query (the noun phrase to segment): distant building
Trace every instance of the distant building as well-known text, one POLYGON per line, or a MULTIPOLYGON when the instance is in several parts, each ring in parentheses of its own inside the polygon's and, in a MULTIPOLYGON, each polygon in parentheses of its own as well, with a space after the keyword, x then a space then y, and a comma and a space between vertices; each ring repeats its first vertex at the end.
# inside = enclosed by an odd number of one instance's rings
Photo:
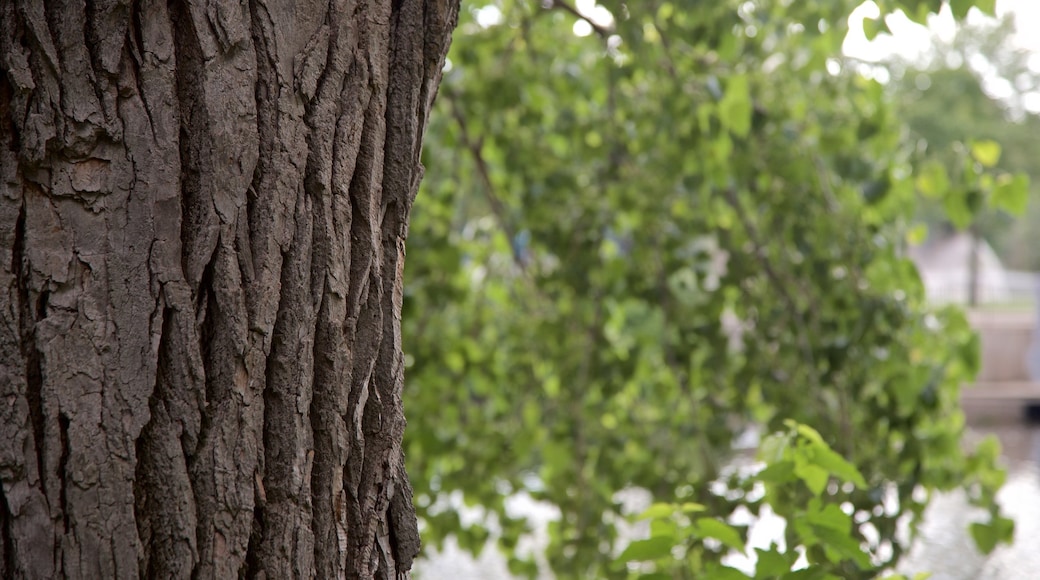
MULTIPOLYGON (((909 252, 910 257, 917 265, 929 299, 935 302, 965 304, 969 302, 971 275, 970 263, 973 243, 970 233, 957 233, 946 237, 931 240, 919 246, 911 248, 909 252)), ((1018 293, 1015 288, 1022 279, 1006 270, 996 253, 986 241, 979 239, 977 256, 978 262, 976 294, 979 303, 1004 303, 1013 301, 1018 293)), ((1032 275, 1028 275, 1028 286, 1025 290, 1025 299, 1032 301, 1034 284, 1032 275)))

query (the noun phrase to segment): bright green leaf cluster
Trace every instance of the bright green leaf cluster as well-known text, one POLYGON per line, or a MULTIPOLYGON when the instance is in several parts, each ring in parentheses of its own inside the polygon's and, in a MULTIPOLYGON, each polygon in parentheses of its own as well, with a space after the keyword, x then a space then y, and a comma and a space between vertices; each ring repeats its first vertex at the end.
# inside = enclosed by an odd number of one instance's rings
POLYGON ((850 570, 875 571, 871 552, 849 513, 833 500, 837 492, 824 492, 827 481, 850 484, 862 488, 867 486, 863 476, 825 442, 817 431, 806 425, 785 421, 788 429, 765 438, 759 454, 765 467, 740 481, 740 487, 764 486, 768 498, 796 491, 800 483, 811 488, 815 496, 803 508, 769 502, 782 507, 778 514, 786 519, 785 549, 779 550, 775 543, 768 549, 755 548, 755 572, 749 576, 733 568, 705 560, 704 553, 710 550, 703 540, 716 540, 726 549, 746 556, 745 529, 709 517, 689 518, 687 510, 678 505, 656 503, 639 517, 669 524, 650 526, 650 538, 632 541, 617 558, 622 568, 631 569, 636 562, 650 563, 661 577, 723 577, 764 579, 779 578, 843 578, 850 570), (816 489, 816 477, 799 473, 799 467, 809 465, 821 471, 825 486, 816 489), (808 566, 797 564, 799 552, 806 554, 808 566))

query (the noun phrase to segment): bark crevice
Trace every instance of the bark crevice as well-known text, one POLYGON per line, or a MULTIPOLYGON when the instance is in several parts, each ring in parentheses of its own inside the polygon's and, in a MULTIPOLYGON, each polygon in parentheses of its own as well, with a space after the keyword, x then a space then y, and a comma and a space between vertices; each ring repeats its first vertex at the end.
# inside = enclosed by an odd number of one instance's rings
POLYGON ((15 578, 16 567, 12 528, 13 515, 2 484, 0 484, 0 552, 0 562, 2 562, 2 578, 15 578))
POLYGON ((68 534, 71 529, 70 515, 67 496, 68 478, 69 474, 67 470, 70 452, 69 430, 70 424, 70 418, 64 413, 60 413, 58 417, 60 449, 57 468, 57 475, 59 482, 59 496, 60 510, 65 533, 68 534))
POLYGON ((35 459, 40 479, 41 489, 46 496, 47 488, 45 449, 45 439, 46 424, 43 406, 43 384, 41 355, 35 344, 35 325, 37 321, 35 316, 41 309, 38 304, 33 305, 30 297, 29 280, 31 266, 25 256, 26 232, 26 207, 24 202, 19 209, 13 240, 11 272, 15 274, 19 304, 18 311, 20 315, 20 344, 25 367, 25 393, 34 443, 35 459))
POLYGON ((256 504, 253 510, 253 517, 250 535, 244 560, 238 576, 241 579, 250 579, 259 577, 263 569, 263 565, 260 551, 260 547, 263 541, 263 503, 258 496, 255 502, 256 504))

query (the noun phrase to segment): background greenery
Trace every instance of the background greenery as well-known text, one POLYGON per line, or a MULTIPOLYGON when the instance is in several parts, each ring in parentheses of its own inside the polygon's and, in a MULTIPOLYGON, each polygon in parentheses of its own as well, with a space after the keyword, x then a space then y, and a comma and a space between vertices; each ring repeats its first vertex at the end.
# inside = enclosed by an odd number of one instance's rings
MULTIPOLYGON (((535 575, 535 563, 514 550, 526 524, 507 517, 505 499, 522 491, 559 508, 546 556, 557 578, 728 577, 722 556, 745 547, 747 529, 731 524, 735 512, 768 509, 786 519, 786 547, 759 553, 756 577, 873 578, 892 566, 907 546, 897 530, 916 525, 932 491, 962 487, 992 518, 971 530, 984 551, 1011 537, 1011 522, 999 515, 993 496, 1003 481, 993 440, 965 452, 958 389, 977 369, 977 342, 960 311, 927 306, 918 275, 904 253, 923 197, 961 226, 988 212, 1019 209, 1026 199, 1026 181, 1003 172, 1021 167, 984 125, 962 135, 930 120, 905 88, 893 90, 863 77, 840 50, 855 1, 604 1, 592 23, 562 1, 498 0, 466 3, 425 147, 427 173, 411 227, 404 328, 407 374, 407 457, 428 547, 451 535, 473 552, 482 549, 492 529, 515 574, 535 575), (644 488, 654 497, 649 545, 618 542, 618 524, 625 519, 617 491, 644 488), (438 501, 454 491, 489 514, 484 524, 464 526, 457 511, 438 501), (766 434, 756 467, 744 470, 733 441, 746 434, 766 434), (811 569, 792 573, 796 546, 803 550, 811 569), (919 119, 912 134, 902 117, 919 119), (936 142, 923 148, 918 135, 936 142)), ((888 2, 921 21, 938 2, 888 2)), ((927 68, 936 91, 950 78, 973 82, 960 71, 927 68)), ((954 1, 961 18, 971 3, 954 1)), ((992 2, 975 3, 992 14, 992 2)))
MULTIPOLYGON (((906 122, 911 138, 925 144, 948 164, 957 143, 969 140, 991 140, 1001 146, 1000 168, 1029 177, 1031 199, 1036 199, 1040 193, 1040 165, 1036 164, 1035 152, 1040 150, 1040 116, 1029 114, 1025 107, 1025 96, 1040 89, 1040 75, 1029 66, 1029 55, 1009 45, 1007 39, 1015 30, 1015 22, 1010 13, 1003 18, 960 28, 951 40, 933 36, 931 53, 919 60, 895 59, 889 66, 895 77, 890 88, 898 115, 906 122)), ((1040 271, 1040 204, 1032 203, 1021 217, 1014 218, 1006 211, 987 211, 978 216, 978 232, 992 245, 1007 267, 1020 270, 1040 271)), ((919 214, 934 236, 950 232, 951 225, 938 204, 925 203, 919 214)))

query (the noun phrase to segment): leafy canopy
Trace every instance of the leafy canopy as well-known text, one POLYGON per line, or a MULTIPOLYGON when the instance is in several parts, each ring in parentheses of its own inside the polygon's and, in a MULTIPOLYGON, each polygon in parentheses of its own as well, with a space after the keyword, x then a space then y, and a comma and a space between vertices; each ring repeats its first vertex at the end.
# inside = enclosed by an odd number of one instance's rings
MULTIPOLYGON (((692 578, 721 567, 723 555, 744 549, 747 531, 729 523, 739 509, 758 514, 765 506, 799 524, 786 527, 787 546, 803 546, 815 575, 871 578, 897 560, 907 546, 897 540, 898 521, 918 522, 930 491, 965 486, 974 501, 994 514, 977 534, 984 549, 1011 535, 993 500, 1003 478, 990 445, 971 455, 963 452, 959 386, 972 379, 978 363, 976 341, 960 311, 927 307, 918 275, 904 254, 918 193, 917 166, 882 86, 855 73, 839 55, 853 2, 761 0, 606 1, 585 21, 565 2, 470 2, 458 30, 424 153, 428 171, 412 224, 404 328, 409 423, 407 457, 428 546, 454 534, 462 546, 478 552, 493 530, 515 573, 534 575, 535 563, 515 551, 525 523, 509 518, 505 499, 523 491, 558 508, 546 557, 557 578, 625 578, 645 572, 692 578), (648 490, 659 505, 697 506, 696 516, 685 529, 626 545, 617 538, 623 512, 616 493, 628 487, 648 490), (779 436, 786 446, 758 479, 741 476, 734 440, 756 428, 779 436), (436 501, 454 491, 490 514, 485 525, 463 526, 457 512, 436 501), (624 565, 626 559, 663 561, 624 565)), ((920 17, 937 3, 889 1, 881 7, 920 17)), ((791 554, 767 554, 772 566, 790 565, 791 554)), ((984 146, 977 179, 986 176, 984 146)))

